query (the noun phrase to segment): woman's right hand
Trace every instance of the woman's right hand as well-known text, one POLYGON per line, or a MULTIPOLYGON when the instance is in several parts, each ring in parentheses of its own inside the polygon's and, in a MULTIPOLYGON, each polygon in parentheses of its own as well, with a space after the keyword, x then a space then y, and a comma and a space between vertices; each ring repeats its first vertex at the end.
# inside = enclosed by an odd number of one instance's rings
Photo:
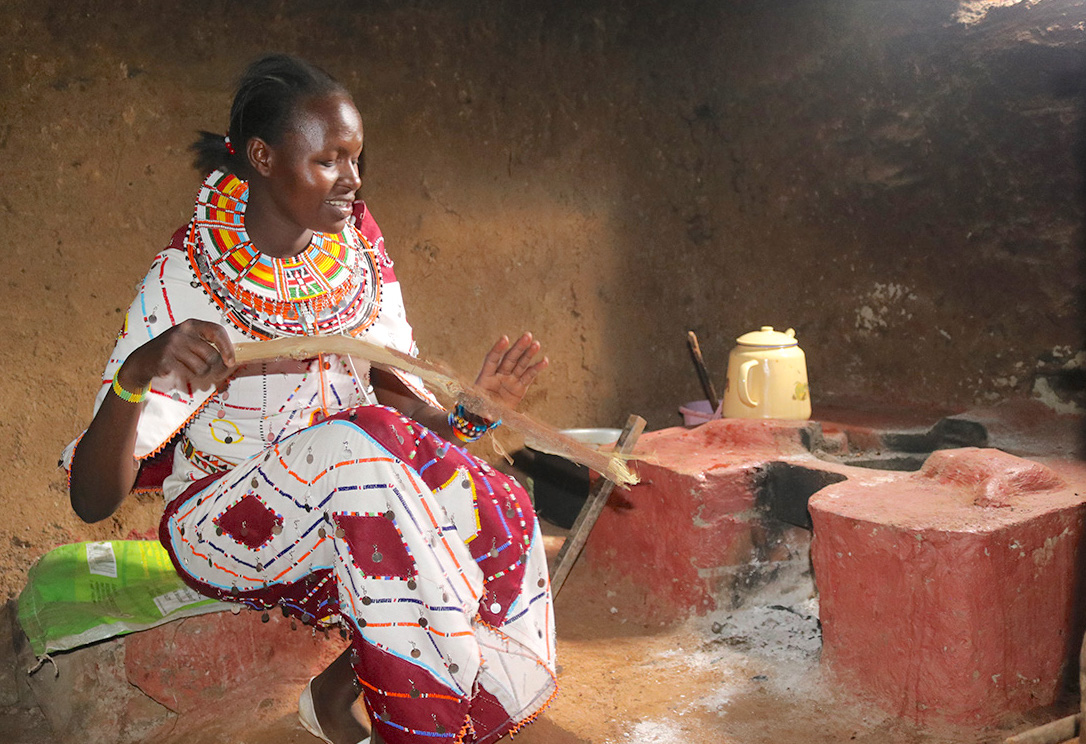
POLYGON ((235 369, 234 347, 225 329, 219 324, 193 319, 189 319, 171 328, 133 351, 118 372, 118 383, 126 390, 134 391, 147 387, 153 378, 171 375, 190 391, 220 386, 235 369))
MULTIPOLYGON (((85 522, 96 522, 112 515, 134 484, 139 467, 133 456, 139 419, 143 406, 111 394, 106 397, 76 448, 71 465, 70 478, 70 497, 74 510, 85 522)), ((224 328, 214 323, 190 319, 164 332, 131 353, 118 372, 117 381, 121 387, 133 393, 147 387, 155 377, 171 376, 173 381, 192 390, 221 386, 233 371, 235 364, 234 348, 224 328)))

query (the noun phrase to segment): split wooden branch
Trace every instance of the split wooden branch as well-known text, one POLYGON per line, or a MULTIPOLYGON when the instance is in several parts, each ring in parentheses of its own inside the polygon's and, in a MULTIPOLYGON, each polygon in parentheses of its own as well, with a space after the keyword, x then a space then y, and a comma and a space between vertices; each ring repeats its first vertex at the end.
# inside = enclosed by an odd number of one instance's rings
POLYGON ((626 464, 626 458, 620 455, 603 453, 563 434, 555 428, 516 411, 496 401, 477 387, 458 378, 447 365, 414 357, 389 348, 346 336, 306 336, 236 344, 235 351, 237 362, 241 364, 255 361, 287 358, 310 359, 322 354, 332 354, 362 358, 380 366, 394 368, 417 376, 434 390, 464 405, 469 411, 491 420, 502 420, 504 425, 525 435, 527 444, 536 449, 561 456, 592 469, 621 487, 638 483, 637 477, 626 464))
POLYGON ((1080 647, 1080 669, 1079 673, 1080 705, 1080 709, 1077 719, 1079 744, 1086 744, 1086 734, 1084 734, 1086 727, 1083 723, 1086 719, 1086 634, 1084 634, 1083 641, 1080 647))
MULTIPOLYGON (((613 489, 615 483, 603 476, 595 482, 567 537, 549 569, 551 580, 552 596, 557 597, 585 544, 591 530, 604 508, 613 489)), ((644 419, 636 415, 630 415, 626 424, 616 444, 616 452, 624 455, 632 452, 640 435, 644 430, 646 423, 644 419)))
POLYGON ((1074 714, 1007 738, 1004 744, 1059 744, 1074 739, 1078 733, 1080 720, 1079 714, 1074 714))

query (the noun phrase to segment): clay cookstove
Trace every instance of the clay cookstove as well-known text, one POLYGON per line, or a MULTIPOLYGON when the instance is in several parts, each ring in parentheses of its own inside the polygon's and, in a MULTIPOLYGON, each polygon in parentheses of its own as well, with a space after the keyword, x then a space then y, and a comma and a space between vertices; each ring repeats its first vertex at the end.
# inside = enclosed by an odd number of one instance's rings
POLYGON ((937 720, 987 725, 1009 712, 1022 712, 1055 702, 1075 661, 1082 635, 1080 571, 1086 468, 1075 457, 1078 421, 1028 404, 913 423, 826 409, 812 422, 717 420, 692 429, 673 428, 645 434, 638 444, 640 485, 613 496, 586 545, 586 560, 593 569, 638 595, 646 621, 667 624, 720 609, 736 609, 753 596, 808 586, 818 596, 823 665, 839 680, 897 714, 922 722, 937 720))

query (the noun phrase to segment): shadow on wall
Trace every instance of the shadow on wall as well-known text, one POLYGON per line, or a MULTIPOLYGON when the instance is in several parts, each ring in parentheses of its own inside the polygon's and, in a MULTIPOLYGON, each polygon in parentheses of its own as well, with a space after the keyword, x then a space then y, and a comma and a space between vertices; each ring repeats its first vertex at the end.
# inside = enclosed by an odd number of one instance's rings
MULTIPOLYGON (((1063 67, 1050 77, 1047 82, 1057 97, 1073 100, 1077 103, 1079 127, 1072 155, 1076 163, 1079 176, 1078 196, 1081 204, 1086 205, 1086 103, 1086 54, 1076 54, 1065 57, 1063 67)), ((1079 689, 1081 677, 1081 656, 1086 624, 1086 562, 1078 560, 1072 605, 1075 613, 1067 640, 1066 659, 1080 659, 1080 664, 1069 663, 1064 672, 1063 687, 1070 692, 1086 693, 1079 689)), ((1072 400, 1079 408, 1086 408, 1086 371, 1079 367, 1057 371, 1050 379, 1051 386, 1060 398, 1072 400)), ((1086 349, 1086 230, 1079 230, 1078 274, 1079 278, 1076 307, 1080 341, 1075 348, 1086 349)), ((1080 459, 1086 459, 1086 416, 1082 416, 1079 433, 1078 454, 1080 459)), ((1081 536, 1074 554, 1082 556, 1086 549, 1081 536)))
MULTIPOLYGON (((1086 54, 1081 53, 1066 57, 1063 68, 1053 75, 1049 81, 1055 96, 1076 101, 1078 110, 1079 128, 1072 155, 1077 166, 1079 176, 1078 195, 1081 204, 1086 205, 1086 54)), ((1061 398, 1071 400, 1080 408, 1086 408, 1086 371, 1079 366, 1068 369, 1058 370, 1050 379, 1050 385, 1061 398)), ((1078 273, 1079 278, 1076 307, 1079 332, 1079 342, 1076 348, 1086 349, 1086 230, 1080 230, 1079 236, 1078 273)), ((1086 458, 1086 416, 1083 421, 1079 437, 1079 458, 1086 458)))
POLYGON ((816 401, 850 397, 903 405, 919 403, 963 408, 1048 391, 1058 406, 1085 401, 1086 359, 1080 358, 1079 319, 1068 314, 1083 282, 1069 268, 1082 234, 1082 203, 1070 196, 1076 177, 1067 146, 1081 117, 1051 81, 1080 75, 1084 45, 1075 24, 1086 18, 1086 7, 1045 2, 993 8, 970 25, 956 19, 953 2, 882 4, 838 0, 818 4, 686 3, 679 7, 656 3, 627 13, 626 38, 637 47, 632 107, 642 114, 626 131, 620 211, 621 274, 630 281, 612 304, 605 340, 616 359, 632 358, 631 347, 643 351, 637 375, 620 380, 617 394, 659 426, 675 423, 675 405, 701 396, 682 347, 686 329, 696 330, 718 386, 723 387, 723 364, 736 336, 765 324, 795 328, 809 360, 812 394, 816 401))

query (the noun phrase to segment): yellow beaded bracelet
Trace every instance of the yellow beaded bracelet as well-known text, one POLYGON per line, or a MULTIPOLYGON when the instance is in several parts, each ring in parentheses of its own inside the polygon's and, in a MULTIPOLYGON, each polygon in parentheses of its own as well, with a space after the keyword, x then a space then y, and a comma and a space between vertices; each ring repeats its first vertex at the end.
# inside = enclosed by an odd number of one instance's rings
POLYGON ((145 398, 150 389, 149 385, 141 389, 137 392, 131 392, 122 387, 118 379, 119 369, 112 379, 112 390, 118 397, 127 402, 132 403, 139 403, 145 398))

